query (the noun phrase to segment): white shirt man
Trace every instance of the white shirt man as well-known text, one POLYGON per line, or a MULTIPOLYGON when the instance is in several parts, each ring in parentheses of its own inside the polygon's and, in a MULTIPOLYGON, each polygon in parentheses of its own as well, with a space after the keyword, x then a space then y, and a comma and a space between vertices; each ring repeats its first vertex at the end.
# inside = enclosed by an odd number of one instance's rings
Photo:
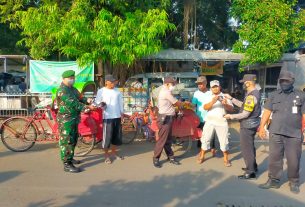
POLYGON ((230 100, 224 98, 220 90, 220 85, 218 80, 214 80, 210 82, 211 91, 213 95, 203 105, 204 109, 208 111, 205 120, 205 124, 203 128, 203 134, 201 138, 202 145, 201 148, 202 148, 200 157, 198 161, 201 164, 204 160, 205 151, 210 150, 210 143, 213 136, 214 132, 216 132, 220 145, 220 148, 224 155, 224 163, 226 167, 230 167, 231 165, 228 158, 228 143, 229 145, 228 136, 228 125, 227 120, 223 117, 226 113, 226 111, 233 111, 233 106, 230 100))
POLYGON ((102 147, 105 153, 105 164, 111 164, 113 160, 108 152, 111 146, 111 155, 116 158, 123 159, 123 157, 117 155, 117 151, 116 147, 122 144, 122 138, 121 117, 123 114, 123 99, 122 95, 119 90, 115 88, 117 81, 112 75, 105 75, 105 87, 98 90, 96 99, 95 101, 97 104, 103 102, 106 104, 103 114, 103 138, 102 147))

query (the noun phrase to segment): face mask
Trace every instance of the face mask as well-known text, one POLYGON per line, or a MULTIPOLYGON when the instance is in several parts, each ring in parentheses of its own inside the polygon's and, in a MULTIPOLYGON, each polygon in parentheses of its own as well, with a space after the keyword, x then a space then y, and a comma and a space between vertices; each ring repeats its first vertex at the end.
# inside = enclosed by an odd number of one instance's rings
POLYGON ((280 83, 280 87, 281 89, 284 93, 288 93, 288 92, 292 91, 293 87, 293 83, 280 83))
POLYGON ((71 86, 73 86, 75 82, 75 79, 69 79, 68 81, 68 85, 71 86))
POLYGON ((176 86, 170 85, 169 88, 170 91, 173 91, 175 87, 176 86))
POLYGON ((247 90, 247 87, 245 82, 243 85, 243 90, 247 90))
POLYGON ((261 86, 258 84, 256 84, 255 87, 257 90, 261 90, 261 86))

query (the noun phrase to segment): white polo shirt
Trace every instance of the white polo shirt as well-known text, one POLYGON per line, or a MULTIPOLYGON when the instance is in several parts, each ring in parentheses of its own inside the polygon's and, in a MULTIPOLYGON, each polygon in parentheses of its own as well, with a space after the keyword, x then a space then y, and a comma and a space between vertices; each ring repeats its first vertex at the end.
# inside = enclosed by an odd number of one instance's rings
POLYGON ((174 104, 178 101, 172 94, 171 91, 166 88, 167 87, 163 85, 159 93, 158 98, 158 102, 159 114, 167 115, 171 116, 175 115, 175 109, 173 105, 174 104))

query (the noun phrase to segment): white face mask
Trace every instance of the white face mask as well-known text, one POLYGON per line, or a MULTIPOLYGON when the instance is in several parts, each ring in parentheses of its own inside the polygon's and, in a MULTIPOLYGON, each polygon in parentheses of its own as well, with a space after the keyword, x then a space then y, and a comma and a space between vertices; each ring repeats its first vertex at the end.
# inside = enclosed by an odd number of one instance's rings
POLYGON ((170 91, 173 91, 175 87, 176 86, 170 85, 169 88, 170 91))

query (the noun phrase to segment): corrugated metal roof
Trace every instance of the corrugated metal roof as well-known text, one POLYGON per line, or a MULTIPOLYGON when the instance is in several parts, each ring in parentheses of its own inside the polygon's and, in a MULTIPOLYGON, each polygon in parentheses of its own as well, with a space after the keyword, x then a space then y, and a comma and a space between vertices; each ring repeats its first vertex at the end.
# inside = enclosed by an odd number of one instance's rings
POLYGON ((142 58, 142 60, 147 60, 168 61, 206 61, 211 60, 211 61, 215 60, 232 61, 240 61, 243 57, 243 55, 241 54, 231 52, 223 51, 212 51, 192 50, 187 50, 169 49, 165 49, 167 50, 163 50, 158 53, 142 58))

